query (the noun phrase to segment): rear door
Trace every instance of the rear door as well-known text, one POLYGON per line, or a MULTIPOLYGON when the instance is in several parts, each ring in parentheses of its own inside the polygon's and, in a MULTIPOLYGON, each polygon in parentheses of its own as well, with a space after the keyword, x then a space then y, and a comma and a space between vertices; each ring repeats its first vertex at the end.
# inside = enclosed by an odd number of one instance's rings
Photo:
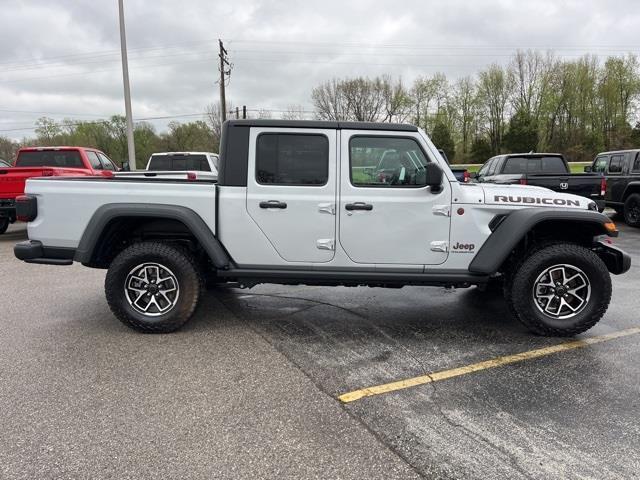
POLYGON ((315 129, 290 129, 252 128, 250 134, 246 209, 249 215, 262 231, 281 257, 288 262, 328 262, 334 258, 336 225, 335 209, 337 173, 336 159, 337 151, 335 130, 315 129))
POLYGON ((625 153, 613 153, 610 157, 607 172, 607 190, 610 194, 613 201, 622 201, 624 191, 627 184, 627 180, 624 176, 624 163, 625 153))
POLYGON ((432 161, 422 143, 418 133, 353 131, 341 130, 341 164, 339 208, 340 244, 351 260, 357 263, 398 265, 437 265, 445 262, 448 256, 448 248, 450 224, 451 185, 444 177, 441 191, 432 191, 426 184, 425 163, 432 161), (386 162, 381 166, 383 156, 386 162))

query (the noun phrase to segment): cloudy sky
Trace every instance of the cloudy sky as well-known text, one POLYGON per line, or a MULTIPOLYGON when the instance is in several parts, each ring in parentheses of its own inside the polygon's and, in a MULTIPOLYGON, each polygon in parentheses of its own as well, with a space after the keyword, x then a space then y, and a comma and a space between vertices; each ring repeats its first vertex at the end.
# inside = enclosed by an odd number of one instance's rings
MULTIPOLYGON (((125 8, 134 118, 169 117, 181 121, 197 119, 207 105, 218 100, 217 38, 224 40, 234 67, 228 84, 228 99, 235 105, 247 105, 250 110, 273 110, 273 116, 293 105, 312 110, 310 95, 313 86, 332 77, 390 74, 410 83, 416 76, 444 72, 450 78, 471 75, 493 62, 506 63, 515 49, 553 50, 558 57, 573 58, 589 52, 602 57, 640 51, 640 10, 636 0, 594 1, 528 0, 442 0, 438 1, 348 0, 325 0, 321 2, 248 0, 125 0, 125 8)), ((119 45, 117 0, 0 0, 0 135, 18 139, 32 134, 34 121, 39 117, 93 119, 124 113, 119 45)), ((170 118, 152 122, 162 131, 170 118)))

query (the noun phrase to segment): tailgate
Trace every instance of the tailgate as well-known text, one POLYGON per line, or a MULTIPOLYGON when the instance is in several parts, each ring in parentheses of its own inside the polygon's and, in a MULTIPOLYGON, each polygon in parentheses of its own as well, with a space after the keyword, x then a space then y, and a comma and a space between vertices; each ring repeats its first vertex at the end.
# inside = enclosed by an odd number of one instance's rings
POLYGON ((527 184, 548 188, 555 191, 569 193, 589 198, 599 196, 601 184, 601 178, 596 175, 566 174, 567 175, 554 175, 535 174, 531 175, 527 175, 527 184))
POLYGON ((14 198, 24 193, 26 179, 33 177, 38 177, 43 176, 43 170, 52 170, 41 167, 14 167, 12 168, 0 168, 0 198, 14 198))

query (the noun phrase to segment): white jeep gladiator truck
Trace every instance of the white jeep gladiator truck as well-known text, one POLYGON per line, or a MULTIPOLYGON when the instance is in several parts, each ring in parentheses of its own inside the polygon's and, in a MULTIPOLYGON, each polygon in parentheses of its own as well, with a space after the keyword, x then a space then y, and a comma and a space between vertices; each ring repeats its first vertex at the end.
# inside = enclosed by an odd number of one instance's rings
POLYGON ((29 240, 15 245, 15 257, 30 263, 68 265, 75 261, 89 267, 108 269, 105 282, 106 298, 115 316, 129 326, 144 332, 170 332, 180 327, 194 314, 206 280, 249 287, 262 283, 388 287, 411 285, 484 288, 502 280, 505 299, 514 315, 533 332, 544 335, 573 335, 589 329, 603 317, 611 298, 610 273, 621 274, 630 269, 630 257, 606 241, 618 233, 614 224, 587 198, 526 186, 459 183, 424 131, 410 125, 339 122, 259 120, 231 120, 223 124, 218 179, 121 176, 86 178, 56 177, 29 179, 25 195, 17 200, 18 216, 28 222, 29 240))

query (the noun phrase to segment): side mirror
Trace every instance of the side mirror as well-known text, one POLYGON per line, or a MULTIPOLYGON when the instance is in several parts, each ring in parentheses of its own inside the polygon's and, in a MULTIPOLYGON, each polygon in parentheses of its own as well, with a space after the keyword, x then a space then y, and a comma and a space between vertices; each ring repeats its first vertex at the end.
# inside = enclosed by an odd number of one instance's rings
POLYGON ((130 167, 128 162, 122 162, 122 166, 120 170, 123 171, 130 171, 130 167))
POLYGON ((585 166, 584 168, 584 172, 587 173, 591 173, 592 171, 592 166, 585 166))
POLYGON ((430 187, 432 192, 435 193, 439 192, 441 188, 443 177, 443 172, 439 166, 436 163, 430 162, 425 165, 426 181, 426 185, 430 187))
POLYGON ((474 180, 478 179, 478 172, 470 172, 470 175, 469 173, 470 178, 474 180))

